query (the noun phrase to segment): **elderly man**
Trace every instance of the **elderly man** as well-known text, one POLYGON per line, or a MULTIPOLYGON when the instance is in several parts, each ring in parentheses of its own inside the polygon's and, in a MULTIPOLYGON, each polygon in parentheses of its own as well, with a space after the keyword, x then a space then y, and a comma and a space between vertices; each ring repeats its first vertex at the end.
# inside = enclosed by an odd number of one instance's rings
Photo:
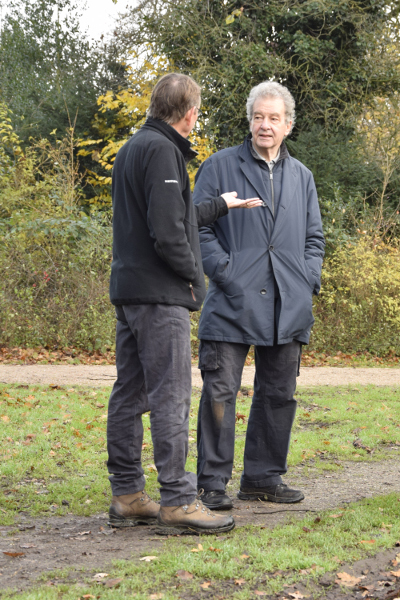
POLYGON ((215 223, 199 230, 204 271, 210 282, 199 325, 199 367, 204 381, 198 418, 198 487, 203 489, 202 502, 211 509, 230 509, 233 503, 225 491, 232 472, 235 434, 235 404, 245 360, 251 345, 255 345, 255 366, 254 394, 247 428, 243 469, 238 497, 244 500, 264 500, 287 503, 302 501, 304 494, 285 485, 281 476, 286 473, 290 435, 296 409, 294 396, 303 343, 307 345, 313 323, 312 294, 319 293, 324 241, 316 190, 311 172, 289 154, 283 139, 291 132, 295 119, 295 101, 286 87, 268 80, 252 88, 247 103, 247 115, 250 125, 250 133, 241 145, 219 151, 203 163, 197 175, 194 196, 195 203, 214 197, 233 187, 241 197, 258 195, 264 202, 262 207, 221 217, 215 223))
MULTIPOLYGON (((195 124, 200 104, 200 87, 189 77, 182 74, 169 74, 160 79, 152 93, 148 119, 144 125, 118 152, 114 165, 112 183, 113 207, 113 257, 110 286, 110 298, 116 308, 117 324, 116 347, 117 378, 109 402, 107 435, 108 445, 108 467, 113 496, 109 512, 111 526, 127 527, 159 521, 160 533, 214 533, 218 531, 228 531, 234 527, 233 517, 211 514, 197 497, 196 474, 184 471, 188 448, 188 425, 191 391, 190 310, 199 310, 205 295, 205 288, 197 226, 209 224, 227 213, 229 208, 244 206, 246 202, 236 199, 236 193, 219 194, 195 207, 193 203, 185 163, 195 155, 187 138, 195 124), (143 435, 142 414, 149 411, 154 457, 161 489, 161 507, 146 494, 144 473, 141 462, 143 435)), ((261 201, 253 198, 247 201, 249 207, 260 205, 261 201)))

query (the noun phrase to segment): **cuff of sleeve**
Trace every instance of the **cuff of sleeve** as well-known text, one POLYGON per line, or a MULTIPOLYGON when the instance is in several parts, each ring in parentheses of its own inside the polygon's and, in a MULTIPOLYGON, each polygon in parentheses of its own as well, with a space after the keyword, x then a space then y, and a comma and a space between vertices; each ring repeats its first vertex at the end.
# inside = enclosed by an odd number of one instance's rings
POLYGON ((218 196, 220 197, 216 198, 217 205, 219 212, 219 217, 217 218, 224 216, 228 214, 229 210, 226 202, 222 196, 218 196))

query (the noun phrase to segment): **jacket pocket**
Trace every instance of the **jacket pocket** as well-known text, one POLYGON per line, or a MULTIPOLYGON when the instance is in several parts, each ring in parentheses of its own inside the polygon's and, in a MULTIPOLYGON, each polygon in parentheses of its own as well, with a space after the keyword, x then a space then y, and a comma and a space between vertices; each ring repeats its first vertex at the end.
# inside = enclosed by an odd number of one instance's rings
POLYGON ((312 291, 314 291, 315 285, 318 278, 318 275, 312 271, 310 269, 307 264, 307 263, 304 258, 302 261, 305 275, 310 287, 312 291))
POLYGON ((260 289, 264 286, 265 278, 267 274, 267 265, 266 261, 267 249, 249 248, 238 252, 230 254, 230 260, 226 269, 226 278, 218 285, 227 296, 234 296, 241 295, 254 289, 260 289))
POLYGON ((215 342, 207 340, 200 340, 199 351, 199 356, 198 369, 205 371, 213 371, 219 369, 219 353, 218 344, 215 342))

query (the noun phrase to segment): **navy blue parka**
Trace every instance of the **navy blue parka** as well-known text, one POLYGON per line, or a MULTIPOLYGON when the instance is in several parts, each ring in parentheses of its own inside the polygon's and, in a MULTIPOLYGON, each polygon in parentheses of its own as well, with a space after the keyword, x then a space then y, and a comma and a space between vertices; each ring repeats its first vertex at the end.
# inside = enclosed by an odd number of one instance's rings
POLYGON ((285 145, 281 145, 281 159, 274 168, 279 176, 274 179, 275 211, 272 215, 271 190, 266 179, 263 165, 252 155, 250 134, 241 145, 219 151, 204 162, 197 173, 193 200, 197 203, 230 191, 236 191, 239 198, 260 197, 264 202, 264 206, 246 210, 233 210, 209 226, 200 228, 201 249, 204 271, 211 281, 202 311, 199 327, 199 339, 259 345, 285 344, 295 340, 308 344, 314 319, 312 313, 312 294, 318 294, 325 245, 316 190, 312 174, 303 164, 289 155, 285 145), (278 319, 276 313, 277 305, 279 309, 278 319))

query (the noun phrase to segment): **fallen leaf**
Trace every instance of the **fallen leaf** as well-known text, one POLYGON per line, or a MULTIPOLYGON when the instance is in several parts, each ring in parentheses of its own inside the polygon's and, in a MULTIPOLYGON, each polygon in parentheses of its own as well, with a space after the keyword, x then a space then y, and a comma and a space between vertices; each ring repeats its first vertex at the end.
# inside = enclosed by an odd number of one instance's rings
POLYGON ((334 581, 334 582, 348 587, 352 587, 358 584, 365 577, 355 577, 345 572, 341 572, 337 574, 338 579, 334 581))
POLYGON ((196 548, 191 549, 191 552, 201 552, 203 551, 203 547, 202 544, 198 544, 198 547, 196 548))
POLYGON ((3 554, 13 557, 17 557, 25 555, 25 553, 23 552, 13 552, 3 551, 3 554))
POLYGON ((162 593, 154 593, 156 594, 151 594, 149 597, 150 600, 158 600, 164 597, 164 594, 162 593))
POLYGON ((82 598, 83 599, 87 600, 93 598, 94 598, 96 597, 90 594, 85 594, 87 595, 83 595, 82 598))
POLYGON ((108 588, 118 587, 119 585, 123 580, 123 578, 114 578, 116 579, 112 579, 108 580, 105 584, 105 587, 108 588))
POLYGON ((218 552, 222 552, 222 549, 215 548, 211 546, 210 546, 208 550, 211 551, 218 552))
POLYGON ((83 536, 83 535, 87 535, 91 534, 91 531, 86 531, 82 532, 79 532, 78 535, 83 536))
POLYGON ((156 556, 146 556, 139 559, 141 561, 149 562, 153 560, 158 559, 158 557, 156 556))
POLYGON ((300 600, 304 598, 305 596, 298 591, 297 591, 293 593, 289 593, 289 597, 290 596, 296 600, 300 600))
POLYGON ((249 555, 245 553, 243 553, 240 557, 241 559, 245 559, 249 558, 249 555))
POLYGON ((339 513, 337 514, 332 514, 328 516, 331 518, 338 518, 342 517, 344 513, 339 513))
POLYGON ((267 592, 256 590, 254 591, 255 595, 262 596, 266 596, 267 594, 267 592))
POLYGON ((33 544, 21 544, 20 547, 21 548, 27 549, 28 548, 36 548, 37 546, 33 544))
POLYGON ((303 529, 303 531, 308 533, 311 532, 311 529, 308 528, 304 526, 302 529, 303 529))
POLYGON ((193 574, 190 573, 190 572, 183 570, 178 570, 176 574, 176 576, 182 579, 186 580, 193 579, 193 574))
POLYGON ((9 422, 10 420, 9 416, 5 415, 1 416, 1 419, 5 422, 9 422))
POLYGON ((211 581, 207 582, 204 582, 199 586, 203 589, 208 589, 211 585, 211 581))
POLYGON ((371 584, 372 585, 361 585, 360 584, 359 589, 370 591, 375 589, 375 585, 371 584))
POLYGON ((96 408, 99 408, 100 409, 105 407, 105 404, 97 403, 96 404, 96 408))
POLYGON ((358 543, 363 544, 371 544, 375 543, 375 540, 362 540, 358 543))
POLYGON ((104 578, 109 576, 109 574, 105 573, 98 573, 94 575, 93 578, 100 579, 104 578))
POLYGON ((234 580, 234 584, 240 586, 247 582, 242 578, 239 578, 234 580))
POLYGON ((320 517, 316 517, 314 521, 314 523, 318 523, 321 522, 321 518, 320 517))
POLYGON ((238 411, 236 414, 236 422, 239 422, 237 421, 242 420, 242 423, 245 423, 246 417, 246 415, 242 414, 241 415, 238 411))
POLYGON ((390 571, 390 574, 398 578, 400 578, 400 570, 396 571, 390 571))

